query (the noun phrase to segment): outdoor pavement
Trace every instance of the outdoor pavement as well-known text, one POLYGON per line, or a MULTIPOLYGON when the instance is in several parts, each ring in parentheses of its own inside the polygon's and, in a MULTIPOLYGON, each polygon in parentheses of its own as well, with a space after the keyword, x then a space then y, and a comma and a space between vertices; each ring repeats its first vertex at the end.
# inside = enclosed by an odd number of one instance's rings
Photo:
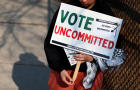
POLYGON ((44 43, 45 36, 46 36, 51 19, 54 13, 59 6, 59 3, 55 0, 0 0, 0 90, 49 90, 48 85, 49 73, 49 69, 43 47, 44 43))

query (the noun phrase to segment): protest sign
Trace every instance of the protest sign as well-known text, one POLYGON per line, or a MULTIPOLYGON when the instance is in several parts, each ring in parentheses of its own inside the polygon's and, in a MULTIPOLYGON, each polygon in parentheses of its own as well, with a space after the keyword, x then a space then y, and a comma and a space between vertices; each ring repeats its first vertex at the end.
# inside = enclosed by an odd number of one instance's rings
POLYGON ((122 19, 117 18, 112 16, 107 15, 93 11, 92 11, 78 7, 72 5, 61 3, 61 7, 60 7, 56 22, 54 28, 50 43, 56 45, 73 50, 82 52, 98 57, 106 59, 111 59, 115 47, 122 23, 122 19))

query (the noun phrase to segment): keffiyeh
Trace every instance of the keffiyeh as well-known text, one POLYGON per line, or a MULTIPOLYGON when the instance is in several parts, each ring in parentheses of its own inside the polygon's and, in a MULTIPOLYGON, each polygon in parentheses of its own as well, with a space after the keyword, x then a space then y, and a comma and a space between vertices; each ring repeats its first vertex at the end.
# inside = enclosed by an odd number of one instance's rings
POLYGON ((85 89, 91 88, 93 81, 94 83, 94 78, 95 78, 98 66, 99 66, 99 67, 101 70, 102 71, 106 70, 108 67, 109 66, 118 66, 123 63, 125 58, 126 58, 124 51, 125 50, 119 49, 115 49, 111 60, 107 60, 96 57, 93 58, 95 59, 97 63, 96 64, 94 63, 86 62, 87 66, 87 74, 85 78, 83 80, 83 85, 85 89))

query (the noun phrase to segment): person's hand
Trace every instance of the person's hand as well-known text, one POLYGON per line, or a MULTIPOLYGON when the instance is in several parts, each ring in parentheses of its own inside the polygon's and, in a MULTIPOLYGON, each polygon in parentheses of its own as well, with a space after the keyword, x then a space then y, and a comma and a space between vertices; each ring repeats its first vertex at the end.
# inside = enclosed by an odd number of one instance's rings
POLYGON ((93 61, 93 56, 86 54, 80 52, 80 54, 73 55, 76 60, 78 61, 82 61, 82 63, 85 62, 89 62, 93 61))
POLYGON ((68 85, 73 85, 73 81, 69 74, 68 74, 66 70, 62 70, 60 73, 60 74, 62 81, 68 85))

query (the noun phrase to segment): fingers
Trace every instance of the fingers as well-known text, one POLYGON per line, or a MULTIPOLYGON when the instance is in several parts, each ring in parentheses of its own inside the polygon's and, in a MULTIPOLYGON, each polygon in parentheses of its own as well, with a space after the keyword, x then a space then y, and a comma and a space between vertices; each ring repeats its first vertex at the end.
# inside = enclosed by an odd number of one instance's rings
POLYGON ((79 61, 84 61, 85 60, 85 56, 83 54, 79 54, 77 55, 73 55, 74 58, 79 61))
POLYGON ((73 82, 67 79, 67 77, 64 77, 63 76, 62 81, 68 85, 73 85, 73 82))
POLYGON ((68 74, 66 70, 63 70, 61 73, 61 77, 62 81, 68 85, 73 85, 73 81, 69 74, 68 74))
POLYGON ((67 84, 72 85, 73 84, 73 80, 67 72, 66 76, 66 80, 67 84))
POLYGON ((74 55, 72 56, 78 61, 84 61, 88 62, 93 60, 93 56, 86 54, 80 52, 80 54, 74 55))
POLYGON ((76 54, 78 55, 72 55, 76 58, 83 58, 83 55, 81 54, 76 54))

